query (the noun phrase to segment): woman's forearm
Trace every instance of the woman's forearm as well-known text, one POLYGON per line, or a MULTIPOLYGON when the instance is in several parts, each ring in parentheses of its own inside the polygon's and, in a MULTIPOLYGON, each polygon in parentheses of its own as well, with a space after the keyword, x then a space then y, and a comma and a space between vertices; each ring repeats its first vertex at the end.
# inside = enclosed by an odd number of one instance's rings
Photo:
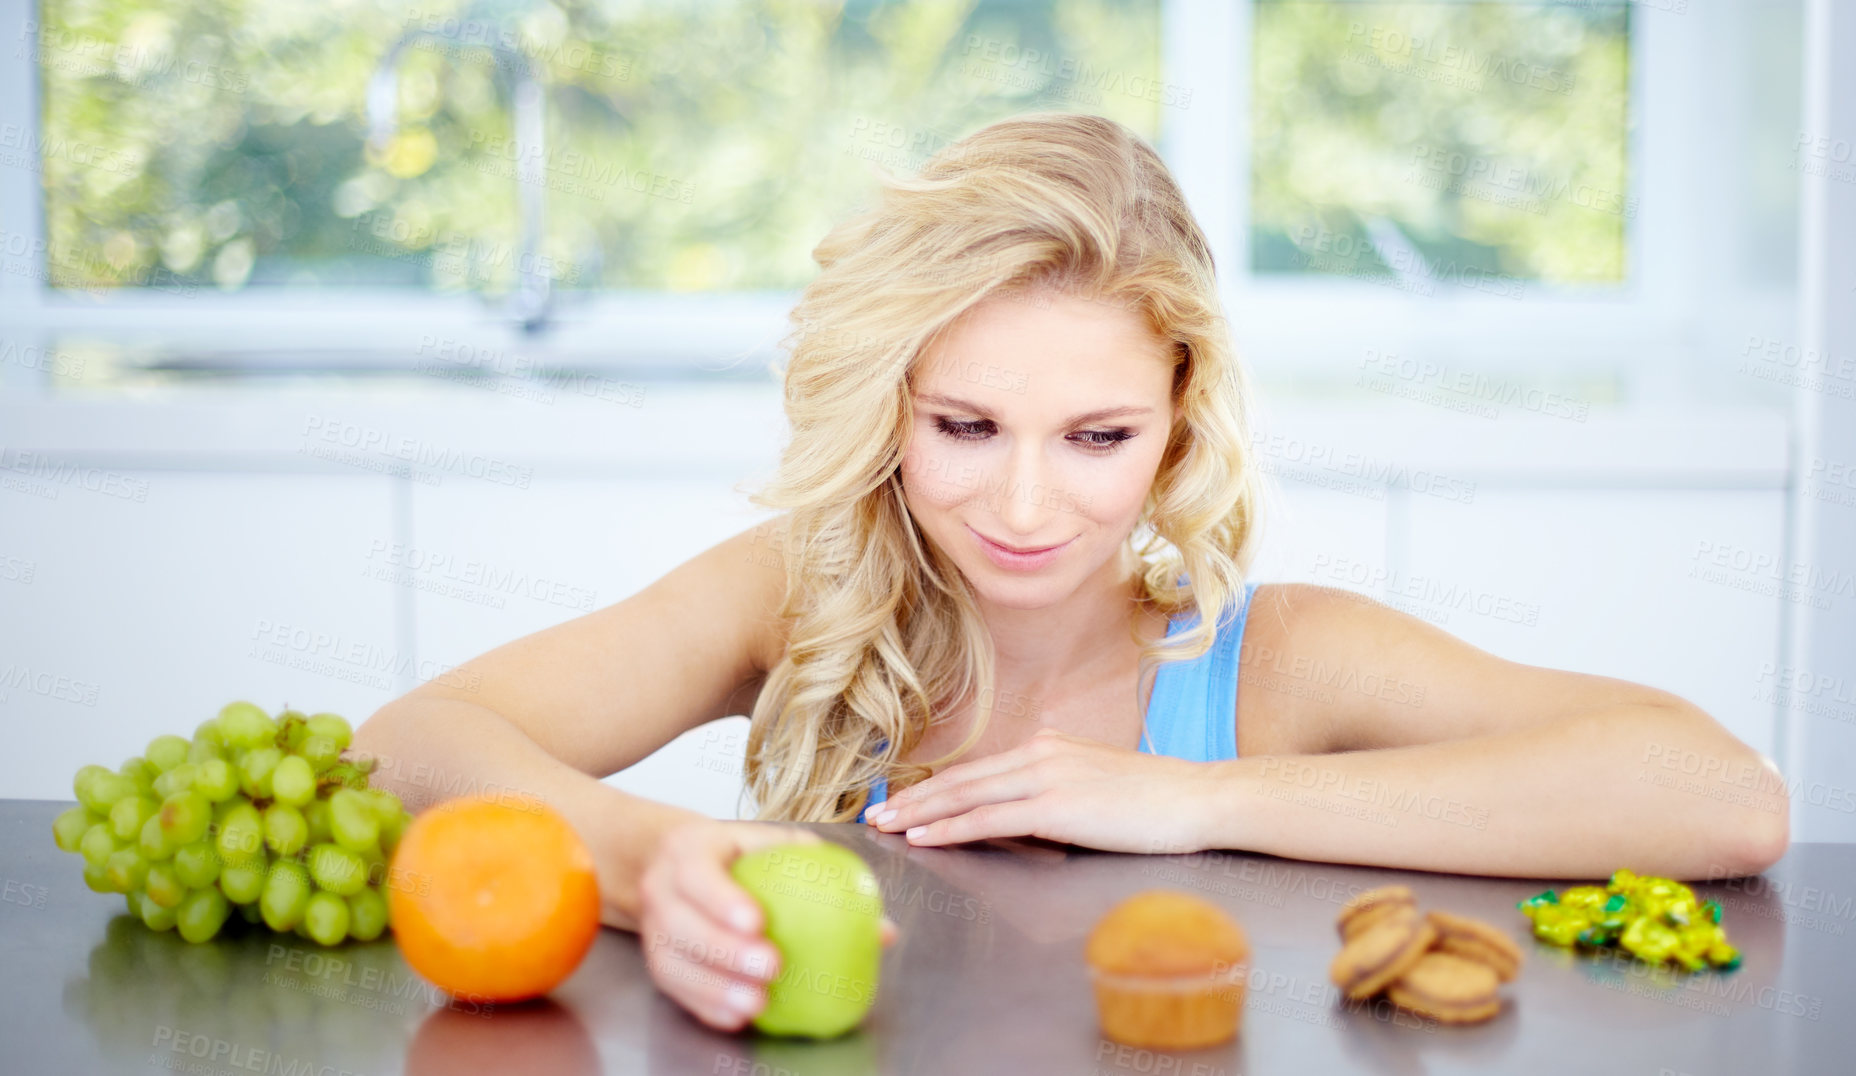
POLYGON ((586 841, 596 860, 603 922, 625 930, 638 929, 638 883, 664 832, 705 815, 631 795, 559 761, 498 713, 476 703, 412 694, 384 706, 358 729, 350 753, 377 757, 372 783, 394 792, 415 812, 456 795, 536 796, 562 813, 586 841))
POLYGON ((1246 849, 1294 858, 1463 873, 1564 878, 1600 878, 1619 868, 1692 879, 1757 873, 1782 854, 1789 834, 1789 798, 1783 782, 1750 750, 1693 707, 1635 705, 1606 708, 1510 733, 1388 749, 1301 756, 1264 756, 1217 763, 1202 821, 1204 847, 1246 849))

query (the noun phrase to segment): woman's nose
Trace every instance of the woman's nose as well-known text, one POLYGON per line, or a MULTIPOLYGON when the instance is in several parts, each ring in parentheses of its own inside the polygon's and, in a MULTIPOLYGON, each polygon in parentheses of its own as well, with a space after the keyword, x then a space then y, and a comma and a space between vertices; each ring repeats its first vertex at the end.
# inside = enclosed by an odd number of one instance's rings
POLYGON ((1050 462, 1041 445, 1025 444, 1016 447, 1009 459, 1007 470, 998 492, 997 515, 1010 533, 1000 536, 1002 540, 1034 542, 1048 536, 1048 522, 1052 509, 1050 462))

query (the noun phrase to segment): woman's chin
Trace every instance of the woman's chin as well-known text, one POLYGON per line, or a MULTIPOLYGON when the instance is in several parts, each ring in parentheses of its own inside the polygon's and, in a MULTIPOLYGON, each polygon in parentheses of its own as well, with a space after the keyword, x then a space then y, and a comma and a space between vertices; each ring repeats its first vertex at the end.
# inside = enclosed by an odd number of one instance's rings
POLYGON ((999 608, 1019 610, 1032 610, 1048 608, 1055 605, 1075 589, 1074 581, 1047 571, 1033 574, 1023 574, 1003 571, 989 564, 978 565, 967 577, 975 593, 982 602, 999 608))

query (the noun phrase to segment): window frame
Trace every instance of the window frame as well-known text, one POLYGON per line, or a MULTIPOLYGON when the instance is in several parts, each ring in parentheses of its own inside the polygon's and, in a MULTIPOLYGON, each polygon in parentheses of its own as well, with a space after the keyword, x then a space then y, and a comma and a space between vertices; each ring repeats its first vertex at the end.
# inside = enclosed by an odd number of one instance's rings
POLYGON ((1626 278, 1620 285, 1570 289, 1529 282, 1519 300, 1441 284, 1430 298, 1413 297, 1371 282, 1300 274, 1257 274, 1250 269, 1248 240, 1250 79, 1248 62, 1229 63, 1220 55, 1247 58, 1252 49, 1253 5, 1206 0, 1172 0, 1165 36, 1170 79, 1207 90, 1193 97, 1220 105, 1180 116, 1164 147, 1213 246, 1226 313, 1250 364, 1261 371, 1343 377, 1357 370, 1367 350, 1470 363, 1489 371, 1594 368, 1653 379, 1685 353, 1684 328, 1695 317, 1701 253, 1698 230, 1682 223, 1699 220, 1696 186, 1681 179, 1691 168, 1708 167, 1698 152, 1700 111, 1690 90, 1701 73, 1701 41, 1692 20, 1631 6, 1628 197, 1637 199, 1636 220, 1626 220, 1626 278))
MULTIPOLYGON (((1682 182, 1689 169, 1706 167, 1695 87, 1706 71, 1695 20, 1634 7, 1630 43, 1630 196, 1637 199, 1637 220, 1627 222, 1627 281, 1618 288, 1560 292, 1532 283, 1519 301, 1444 285, 1433 298, 1415 298, 1372 283, 1314 276, 1271 279, 1248 266, 1248 131, 1252 5, 1224 0, 1161 0, 1162 67, 1169 82, 1193 88, 1188 108, 1163 108, 1157 141, 1213 245, 1223 302, 1243 352, 1258 372, 1343 377, 1358 367, 1365 349, 1469 362, 1485 370, 1597 367, 1652 379, 1682 360, 1685 327, 1694 324, 1702 245, 1696 184, 1682 182)), ((552 364, 691 376, 760 376, 777 351, 797 291, 680 294, 631 290, 562 293, 549 328, 531 337, 479 296, 370 288, 168 292, 118 288, 105 297, 48 288, 0 249, 0 332, 29 345, 74 337, 185 356, 189 362, 238 368, 412 369, 446 342, 528 356, 552 364)), ((44 248, 44 209, 37 171, 0 167, 0 227, 44 248)), ((25 62, 0 71, 0 134, 30 131, 36 147, 41 113, 38 64, 25 62)), ((36 0, 0 0, 23 56, 36 52, 36 0)), ((49 376, 12 365, 0 385, 18 387, 49 376)))

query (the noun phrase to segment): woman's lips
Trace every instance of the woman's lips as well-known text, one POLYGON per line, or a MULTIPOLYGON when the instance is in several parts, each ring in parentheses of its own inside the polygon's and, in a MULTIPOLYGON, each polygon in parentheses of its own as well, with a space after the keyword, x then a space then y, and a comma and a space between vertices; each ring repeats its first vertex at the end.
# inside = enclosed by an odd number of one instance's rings
POLYGON ((1055 545, 1023 550, 1000 544, 969 527, 981 549, 994 564, 1004 569, 1018 571, 1031 571, 1041 568, 1049 563, 1066 547, 1073 542, 1074 538, 1055 545))

